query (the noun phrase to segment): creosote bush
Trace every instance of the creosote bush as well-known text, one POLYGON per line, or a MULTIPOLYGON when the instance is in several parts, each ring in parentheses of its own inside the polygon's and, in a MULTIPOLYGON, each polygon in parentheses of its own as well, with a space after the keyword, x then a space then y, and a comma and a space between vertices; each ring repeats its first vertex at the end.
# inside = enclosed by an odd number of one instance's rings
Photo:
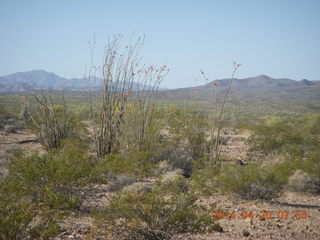
POLYGON ((209 232, 213 230, 214 223, 210 214, 212 209, 202 206, 196 204, 197 197, 193 193, 182 191, 173 184, 171 185, 159 185, 148 192, 141 192, 134 194, 119 193, 111 200, 108 207, 101 211, 96 211, 94 215, 98 225, 105 228, 108 234, 119 237, 123 239, 170 239, 175 234, 187 232, 197 233, 202 232, 209 232))
POLYGON ((151 161, 146 152, 139 152, 133 151, 135 152, 130 152, 126 154, 110 154, 103 158, 99 160, 97 164, 96 169, 102 181, 108 179, 113 178, 118 175, 125 175, 129 177, 135 178, 139 178, 149 176, 151 173, 154 165, 151 161))
POLYGON ((227 192, 233 193, 245 199, 271 199, 277 196, 277 195, 283 188, 285 184, 278 180, 278 175, 266 169, 254 164, 252 164, 245 166, 233 166, 225 167, 221 172, 219 179, 219 183, 222 189, 223 189, 227 192))
MULTIPOLYGON (((64 230, 59 226, 58 221, 62 219, 66 214, 58 212, 51 211, 49 210, 50 211, 45 211, 40 213, 37 217, 38 219, 38 223, 30 229, 29 228, 28 235, 29 235, 31 239, 49 239, 54 237, 58 234, 64 230)), ((30 223, 33 224, 35 223, 30 223)))
MULTIPOLYGON (((287 184, 289 176, 291 176, 289 187, 292 189, 299 189, 307 191, 308 187, 301 186, 301 183, 303 175, 308 176, 313 179, 308 182, 314 186, 313 187, 312 193, 317 193, 320 180, 320 163, 319 159, 320 149, 320 114, 308 114, 306 115, 293 118, 281 117, 265 117, 256 123, 248 127, 252 132, 249 142, 252 151, 258 150, 267 153, 276 153, 276 156, 282 160, 268 170, 271 171, 277 176, 277 181, 283 184, 287 184), (303 172, 304 174, 299 174, 293 175, 297 172, 303 172), (299 186, 292 186, 294 182, 299 186), (300 181, 298 185, 297 180, 300 181)), ((307 182, 307 177, 302 181, 307 182)))
POLYGON ((14 240, 25 239, 27 234, 26 230, 27 226, 32 219, 32 215, 29 208, 30 203, 22 200, 12 194, 8 193, 4 188, 4 184, 1 180, 0 183, 2 186, 0 192, 0 240, 5 240, 10 239, 14 240))
POLYGON ((93 178, 93 171, 95 163, 84 151, 85 147, 82 143, 73 139, 64 143, 62 147, 54 152, 51 152, 40 155, 36 153, 30 156, 19 156, 11 161, 8 167, 10 175, 4 181, 11 187, 6 190, 18 193, 22 196, 29 197, 34 203, 43 203, 52 208, 59 209, 78 208, 82 201, 78 188, 87 186, 93 178))

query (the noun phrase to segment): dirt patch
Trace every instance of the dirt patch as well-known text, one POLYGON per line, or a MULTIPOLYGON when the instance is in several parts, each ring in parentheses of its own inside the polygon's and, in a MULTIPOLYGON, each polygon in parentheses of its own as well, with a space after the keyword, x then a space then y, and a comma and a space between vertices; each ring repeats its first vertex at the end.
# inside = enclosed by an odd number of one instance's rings
POLYGON ((44 150, 42 146, 38 143, 36 135, 31 132, 28 130, 19 130, 15 133, 8 133, 4 131, 0 131, 0 156, 5 155, 10 148, 15 145, 18 145, 24 152, 29 153, 33 152, 34 151, 44 152, 44 150))

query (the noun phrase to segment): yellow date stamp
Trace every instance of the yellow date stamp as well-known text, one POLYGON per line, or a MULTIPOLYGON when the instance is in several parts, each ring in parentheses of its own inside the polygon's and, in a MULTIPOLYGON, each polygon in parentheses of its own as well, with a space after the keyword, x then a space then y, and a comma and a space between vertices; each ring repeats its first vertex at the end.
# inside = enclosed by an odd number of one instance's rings
POLYGON ((248 218, 265 220, 266 219, 306 219, 308 218, 308 214, 306 210, 298 209, 296 210, 264 210, 259 211, 255 210, 244 210, 240 211, 232 210, 234 211, 224 210, 216 210, 212 212, 212 216, 211 218, 215 220, 220 219, 248 219, 248 218))

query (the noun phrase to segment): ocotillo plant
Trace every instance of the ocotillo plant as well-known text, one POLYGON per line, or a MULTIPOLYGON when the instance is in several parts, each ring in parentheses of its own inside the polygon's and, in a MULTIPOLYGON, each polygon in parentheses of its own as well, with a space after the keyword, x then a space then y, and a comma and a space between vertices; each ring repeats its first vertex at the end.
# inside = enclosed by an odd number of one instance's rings
MULTIPOLYGON (((210 128, 210 137, 211 137, 209 146, 208 157, 210 160, 212 171, 212 177, 219 172, 223 158, 223 144, 221 140, 221 134, 226 127, 227 119, 227 115, 226 111, 227 105, 229 98, 232 93, 231 89, 235 74, 237 70, 241 65, 234 62, 234 66, 231 78, 228 82, 226 88, 223 93, 222 97, 218 97, 216 88, 219 86, 219 82, 213 82, 214 91, 212 101, 210 100, 211 106, 208 107, 211 108, 209 120, 210 128)), ((208 81, 203 71, 201 69, 201 73, 205 80, 208 81)))
POLYGON ((74 130, 74 125, 75 123, 71 113, 68 108, 66 102, 64 98, 64 93, 62 96, 62 105, 54 105, 51 94, 42 90, 41 89, 40 94, 36 93, 32 94, 33 98, 36 102, 36 110, 31 114, 29 116, 31 120, 31 124, 36 131, 39 141, 45 148, 50 149, 59 147, 61 140, 69 137, 74 130))
MULTIPOLYGON (((156 105, 156 101, 160 98, 157 96, 159 85, 170 69, 166 65, 159 68, 153 66, 149 66, 138 70, 136 74, 137 87, 134 93, 134 100, 131 105, 128 121, 131 126, 127 126, 130 130, 128 128, 127 134, 128 140, 133 143, 137 151, 148 151, 149 146, 151 146, 152 139, 156 138, 156 134, 160 132, 160 128, 159 131, 154 131, 155 124, 156 118, 155 120, 154 116, 156 105)), ((158 127, 159 128, 161 124, 157 123, 158 127)))
POLYGON ((124 134, 128 136, 128 132, 124 133, 124 124, 133 114, 134 109, 130 99, 137 100, 136 120, 132 124, 131 129, 134 133, 134 137, 133 141, 140 144, 144 138, 146 130, 152 118, 153 109, 149 107, 154 107, 152 98, 155 97, 160 83, 168 69, 163 67, 159 69, 152 66, 146 68, 139 66, 140 55, 139 54, 144 42, 144 38, 140 37, 132 44, 122 47, 120 43, 122 37, 120 34, 108 43, 105 49, 104 61, 101 68, 94 68, 92 63, 88 77, 90 84, 91 117, 93 121, 93 131, 96 153, 98 157, 103 157, 109 154, 119 152, 121 147, 126 146, 123 142, 124 134), (101 87, 102 93, 97 93, 92 90, 92 79, 91 72, 95 69, 100 69, 102 74, 102 82, 101 87))

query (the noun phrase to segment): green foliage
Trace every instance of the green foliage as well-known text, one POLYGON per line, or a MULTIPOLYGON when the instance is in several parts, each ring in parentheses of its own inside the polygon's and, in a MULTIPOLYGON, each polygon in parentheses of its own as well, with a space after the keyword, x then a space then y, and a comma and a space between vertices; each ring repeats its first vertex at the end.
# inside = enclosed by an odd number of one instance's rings
POLYGON ((14 240, 23 239, 26 237, 26 232, 25 230, 32 218, 29 208, 29 203, 18 198, 11 194, 10 195, 3 189, 4 183, 0 182, 1 186, 0 201, 0 240, 5 240, 10 239, 14 240))
POLYGON ((39 224, 29 230, 28 233, 31 239, 48 239, 53 237, 63 231, 57 222, 63 215, 63 214, 56 213, 52 211, 46 211, 38 216, 39 220, 39 224))
POLYGON ((207 122, 207 118, 203 111, 192 111, 188 109, 181 109, 173 108, 169 117, 168 121, 169 127, 169 131, 171 135, 171 139, 170 140, 174 146, 179 147, 185 148, 191 158, 194 159, 199 158, 204 156, 205 148, 206 148, 205 131, 208 127, 207 122))
POLYGON ((99 174, 102 181, 110 177, 115 176, 120 174, 133 177, 139 177, 148 176, 151 172, 154 165, 148 156, 148 153, 141 151, 135 151, 125 154, 112 154, 108 155, 102 159, 100 159, 96 167, 97 171, 99 174))
POLYGON ((253 133, 249 141, 252 147, 252 150, 260 150, 265 152, 276 151, 284 160, 271 169, 278 177, 278 181, 285 182, 290 174, 293 174, 295 170, 301 170, 311 175, 316 179, 320 179, 320 162, 319 158, 320 150, 320 114, 309 114, 302 117, 293 118, 273 117, 264 118, 262 122, 260 122, 252 127, 253 133))
POLYGON ((46 96, 43 92, 41 99, 35 96, 38 102, 35 110, 31 111, 30 117, 30 121, 28 122, 28 126, 35 131, 39 139, 39 142, 48 150, 52 149, 57 148, 61 145, 61 141, 68 138, 79 138, 87 133, 85 126, 79 117, 74 113, 70 111, 66 104, 62 105, 55 104, 55 106, 51 101, 51 96, 46 96))
MULTIPOLYGON (((1 101, 0 106, 0 128, 2 128, 5 124, 8 114, 7 110, 6 110, 4 105, 3 105, 1 101)), ((5 97, 0 96, 0 100, 3 101, 1 100, 5 97)))
POLYGON ((218 172, 214 165, 212 170, 212 167, 208 167, 194 170, 192 175, 191 178, 192 187, 193 191, 194 191, 201 195, 209 196, 213 193, 218 191, 217 186, 214 185, 212 179, 212 173, 218 172))
POLYGON ((293 154, 284 153, 280 155, 279 154, 280 161, 273 165, 268 164, 268 171, 273 173, 273 174, 277 176, 277 180, 279 184, 286 184, 288 180, 288 179, 297 169, 301 169, 304 168, 304 163, 302 159, 298 156, 294 156, 293 154))
POLYGON ((11 191, 16 192, 23 196, 28 196, 35 202, 39 203, 42 202, 52 208, 63 209, 79 207, 81 200, 77 188, 86 186, 91 181, 94 167, 94 162, 90 157, 86 155, 83 149, 85 149, 82 143, 75 141, 68 141, 63 146, 63 147, 55 152, 47 153, 40 155, 36 153, 30 156, 21 156, 11 162, 8 167, 10 174, 6 180, 11 187, 11 191))
POLYGON ((316 177, 320 179, 320 157, 319 159, 320 153, 320 148, 313 150, 307 157, 302 168, 301 169, 311 174, 316 176, 316 177))
POLYGON ((271 199, 276 196, 279 192, 284 186, 283 182, 279 180, 279 175, 276 173, 260 166, 253 164, 245 166, 233 166, 225 167, 221 173, 219 177, 219 183, 222 189, 228 192, 234 193, 241 197, 245 199, 271 199))
POLYGON ((267 152, 274 150, 282 151, 280 150, 294 151, 298 154, 301 154, 301 148, 298 147, 304 143, 304 139, 300 131, 299 126, 297 122, 290 119, 285 118, 273 117, 269 117, 264 119, 261 123, 254 126, 253 129, 253 135, 250 137, 249 142, 252 146, 251 150, 261 150, 267 152))
POLYGON ((142 192, 135 194, 128 194, 120 193, 111 200, 108 207, 102 211, 97 211, 94 215, 99 225, 105 227, 108 232, 115 234, 123 239, 170 239, 173 234, 188 232, 204 232, 213 230, 214 223, 210 216, 210 209, 196 204, 197 197, 192 192, 183 192, 173 184, 171 185, 159 185, 150 192, 142 192))
POLYGON ((275 150, 279 152, 289 152, 297 156, 302 156, 315 150, 320 146, 320 114, 311 114, 303 117, 297 118, 271 117, 266 117, 256 124, 251 126, 250 128, 253 132, 252 136, 250 137, 249 142, 251 144, 252 150, 260 150, 265 152, 269 152, 275 150))

